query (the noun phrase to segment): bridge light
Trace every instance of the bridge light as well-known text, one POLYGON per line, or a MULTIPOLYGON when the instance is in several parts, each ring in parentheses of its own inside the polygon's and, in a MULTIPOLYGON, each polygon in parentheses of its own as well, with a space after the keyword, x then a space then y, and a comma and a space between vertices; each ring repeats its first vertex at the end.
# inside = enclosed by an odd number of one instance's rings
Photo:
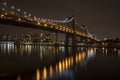
POLYGON ((14 10, 16 8, 13 6, 11 6, 11 9, 14 10))
POLYGON ((14 15, 15 14, 14 11, 10 11, 10 14, 14 15))
POLYGON ((40 20, 40 18, 37 19, 40 20))
POLYGON ((69 30, 68 28, 68 32, 71 32, 70 28, 69 30))
POLYGON ((66 32, 68 32, 68 30, 70 29, 66 28, 66 32))
POLYGON ((5 15, 8 15, 8 13, 5 13, 5 15))
POLYGON ((37 22, 37 25, 40 25, 40 22, 37 22))
POLYGON ((7 3, 5 2, 2 4, 5 6, 7 6, 7 3))
POLYGON ((72 32, 70 29, 69 32, 72 32))
POLYGON ((65 28, 63 28, 63 31, 65 31, 65 28))
POLYGON ((18 18, 18 21, 21 22, 22 21, 21 18, 18 18))
POLYGON ((68 32, 68 29, 66 29, 66 32, 68 32))
POLYGON ((53 25, 49 26, 52 28, 53 28, 53 25))
POLYGON ((20 12, 20 9, 17 9, 18 12, 20 12))
POLYGON ((48 24, 44 24, 45 28, 47 25, 48 24))
POLYGON ((83 29, 82 25, 80 28, 83 29))
POLYGON ((44 23, 47 21, 43 20, 44 23))
POLYGON ((2 11, 5 11, 4 7, 3 9, 2 7, 2 11))
POLYGON ((62 28, 62 26, 59 27, 62 28))
POLYGON ((61 30, 62 30, 61 26, 60 29, 61 30))
POLYGON ((27 13, 28 12, 24 12, 25 16, 27 13))
POLYGON ((35 15, 34 18, 35 22, 37 19, 37 17, 35 15))
POLYGON ((26 18, 29 17, 25 15, 24 17, 26 18))
POLYGON ((29 18, 31 15, 32 14, 28 14, 29 18))
POLYGON ((1 18, 4 18, 4 16, 5 15, 1 14, 1 18))
POLYGON ((56 29, 60 28, 58 27, 57 25, 56 29))

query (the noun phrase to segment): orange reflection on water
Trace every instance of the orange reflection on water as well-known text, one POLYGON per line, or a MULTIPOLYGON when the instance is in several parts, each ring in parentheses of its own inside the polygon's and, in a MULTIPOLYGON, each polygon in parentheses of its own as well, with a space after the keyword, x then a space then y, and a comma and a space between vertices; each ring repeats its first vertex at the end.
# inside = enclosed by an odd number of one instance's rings
POLYGON ((65 62, 65 68, 68 69, 68 61, 66 57, 65 62))
POLYGON ((46 80, 47 78, 47 70, 45 66, 43 69, 43 80, 46 80))
POLYGON ((66 59, 66 63, 65 63, 64 59, 63 61, 59 61, 59 63, 57 63, 55 67, 56 67, 56 72, 59 72, 61 74, 65 69, 67 65, 68 68, 68 63, 66 59))
POLYGON ((36 71, 36 80, 40 80, 40 70, 38 68, 36 71))
MULTIPOLYGON (((75 62, 77 64, 86 58, 86 54, 87 56, 86 52, 82 52, 75 55, 77 56, 73 57, 74 56, 67 57, 64 59, 56 63, 55 66, 51 64, 51 66, 50 64, 48 71, 46 67, 43 68, 42 73, 41 79, 44 80, 46 80, 48 75, 50 76, 51 78, 53 76, 54 72, 57 73, 62 74, 63 71, 64 73, 64 71, 69 69, 69 68, 73 67, 74 63, 75 62), (48 74, 48 73, 49 73, 50 74, 48 74), (74 60, 75 60, 75 61, 74 61, 74 60)), ((36 71, 36 80, 40 80, 40 71, 38 68, 36 71)))
POLYGON ((65 61, 63 59, 62 64, 63 72, 65 69, 65 61))
POLYGON ((20 74, 18 74, 17 79, 17 80, 21 80, 21 78, 20 74))
POLYGON ((92 55, 94 53, 93 49, 88 49, 87 55, 88 57, 92 55))
POLYGON ((84 51, 82 54, 82 60, 85 60, 86 56, 86 53, 84 51))
POLYGON ((78 63, 78 58, 76 54, 75 58, 75 62, 78 63))
POLYGON ((77 62, 81 61, 82 57, 81 53, 80 53, 76 55, 75 59, 76 61, 74 62, 79 63, 77 62))
POLYGON ((120 57, 120 49, 118 49, 118 54, 120 57))
POLYGON ((58 62, 55 66, 56 70, 56 74, 58 72, 61 74, 64 70, 68 70, 69 68, 73 66, 73 61, 74 63, 73 59, 74 61, 73 57, 68 57, 64 60, 63 58, 63 60, 58 62))
POLYGON ((59 65, 59 72, 61 75, 62 71, 62 65, 60 60, 59 65))
POLYGON ((74 60, 72 56, 70 60, 71 60, 71 65, 73 66, 74 61, 72 60, 74 60))
POLYGON ((70 68, 71 64, 71 61, 69 56, 68 61, 68 65, 70 68))
POLYGON ((55 66, 56 72, 58 72, 58 62, 55 66))
POLYGON ((49 69, 50 77, 52 77, 53 73, 53 69, 51 64, 49 69))
POLYGON ((75 58, 75 62, 77 63, 80 62, 85 59, 86 55, 86 53, 84 52, 77 54, 75 58))
POLYGON ((87 53, 88 57, 91 53, 90 49, 88 49, 87 53))
POLYGON ((75 62, 77 64, 86 58, 86 54, 87 56, 86 52, 81 52, 77 54, 76 54, 75 58, 74 56, 67 57, 64 59, 56 63, 55 66, 51 64, 51 66, 50 64, 48 71, 46 67, 43 68, 42 72, 42 76, 40 76, 40 71, 38 68, 36 71, 36 80, 41 80, 39 79, 46 80, 48 75, 49 75, 49 77, 52 77, 55 71, 55 73, 57 73, 61 74, 66 70, 67 70, 72 67, 73 67, 74 63, 75 62), (49 73, 50 74, 48 74, 48 73, 49 73), (75 61, 74 61, 74 60, 75 60, 75 61))
POLYGON ((80 52, 77 57, 78 57, 78 61, 81 61, 82 57, 82 54, 80 52))

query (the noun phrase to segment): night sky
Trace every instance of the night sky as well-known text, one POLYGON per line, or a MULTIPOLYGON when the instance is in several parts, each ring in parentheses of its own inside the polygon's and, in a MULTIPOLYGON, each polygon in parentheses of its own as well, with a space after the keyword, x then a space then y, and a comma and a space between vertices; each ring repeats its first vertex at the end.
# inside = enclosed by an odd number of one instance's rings
MULTIPOLYGON (((74 15, 74 18, 75 16, 77 22, 81 25, 87 25, 89 30, 89 32, 94 32, 98 39, 103 39, 104 37, 113 38, 119 37, 120 39, 120 0, 0 0, 1 1, 6 1, 10 3, 10 4, 15 6, 15 8, 19 8, 23 10, 21 11, 25 11, 34 15, 45 18, 52 19, 62 20, 66 18, 67 16, 71 16, 74 15)), ((33 31, 33 32, 37 31, 38 32, 40 30, 29 29, 21 28, 17 27, 17 28, 13 26, 9 26, 1 25, 0 23, 0 32, 8 31, 6 32, 10 33, 19 32, 24 32, 22 33, 33 31)))

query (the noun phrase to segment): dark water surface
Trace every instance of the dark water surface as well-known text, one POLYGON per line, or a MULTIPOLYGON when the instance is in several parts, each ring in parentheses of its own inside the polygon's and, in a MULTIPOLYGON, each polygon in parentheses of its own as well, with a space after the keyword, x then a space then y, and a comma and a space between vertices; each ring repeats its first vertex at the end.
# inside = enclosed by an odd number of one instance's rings
POLYGON ((120 80, 120 49, 114 48, 92 48, 80 47, 76 48, 75 52, 72 51, 72 47, 65 48, 64 46, 57 46, 59 47, 51 46, 44 46, 35 44, 33 45, 14 45, 13 43, 9 42, 7 43, 0 43, 0 80, 109 80, 120 80))

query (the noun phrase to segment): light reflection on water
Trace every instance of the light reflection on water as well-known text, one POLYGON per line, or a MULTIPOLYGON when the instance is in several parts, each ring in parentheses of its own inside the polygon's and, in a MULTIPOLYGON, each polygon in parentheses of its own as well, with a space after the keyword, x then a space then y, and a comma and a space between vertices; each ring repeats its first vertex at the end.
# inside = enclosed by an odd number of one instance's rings
POLYGON ((20 74, 17 75, 17 80, 21 80, 20 74))
MULTIPOLYGON (((53 73, 55 77, 55 74, 60 74, 60 76, 63 72, 67 71, 75 65, 73 64, 77 64, 81 62, 87 58, 88 56, 90 59, 90 55, 94 55, 93 50, 91 49, 89 49, 89 53, 88 54, 85 52, 79 53, 74 56, 76 57, 71 56, 64 59, 60 61, 55 64, 55 68, 54 65, 51 64, 47 70, 45 66, 40 74, 40 69, 35 70, 37 71, 36 74, 36 80, 38 80, 38 78, 41 78, 39 77, 40 75, 42 80, 46 80, 48 76, 49 77, 51 78, 53 75, 53 73)), ((68 77, 70 77, 69 75, 68 77)))
POLYGON ((13 51, 14 47, 14 44, 10 42, 8 43, 0 44, 0 49, 1 47, 0 51, 3 51, 1 52, 9 54, 13 51))
POLYGON ((118 50, 118 54, 120 57, 120 50, 118 50))
POLYGON ((102 48, 102 53, 103 53, 107 56, 111 54, 115 54, 119 56, 120 54, 120 49, 118 48, 102 48))
POLYGON ((36 80, 40 80, 40 70, 38 68, 36 71, 36 80))
MULTIPOLYGON (((71 47, 68 47, 68 50, 69 54, 65 52, 68 52, 66 51, 64 46, 57 46, 59 47, 50 46, 32 45, 15 45, 12 43, 6 43, 4 44, 0 44, 0 63, 0 68, 4 69, 0 71, 0 74, 4 73, 13 74, 17 75, 16 78, 17 80, 21 80, 25 77, 23 76, 30 77, 31 77, 32 80, 44 80, 49 79, 47 80, 57 79, 62 77, 62 79, 74 79, 74 75, 73 71, 71 71, 76 65, 80 64, 81 66, 81 68, 85 66, 87 66, 86 65, 90 59, 92 59, 96 56, 97 50, 97 48, 87 48, 81 47, 77 48, 76 52, 78 53, 73 53, 71 47), (31 72, 30 76, 27 75, 23 73, 25 69, 27 70, 31 70, 31 72), (17 69, 13 70, 11 70, 15 68, 17 69)), ((111 49, 106 48, 102 48, 102 53, 103 53, 107 56, 111 50, 111 49)), ((111 51, 118 52, 117 54, 120 55, 120 50, 118 49, 114 49, 111 51)), ((27 72, 26 70, 25 72, 27 72)))

